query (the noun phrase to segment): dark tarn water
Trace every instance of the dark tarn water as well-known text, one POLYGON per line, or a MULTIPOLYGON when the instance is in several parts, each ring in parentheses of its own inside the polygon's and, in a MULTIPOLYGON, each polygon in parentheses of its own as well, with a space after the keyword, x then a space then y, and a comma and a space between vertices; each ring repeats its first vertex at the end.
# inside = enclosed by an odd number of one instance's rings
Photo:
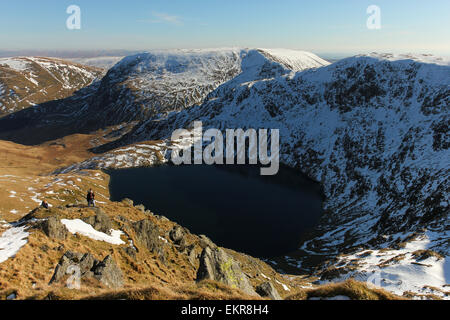
POLYGON ((138 204, 143 204, 156 214, 163 215, 185 227, 195 234, 205 234, 218 245, 261 258, 282 256, 297 249, 301 236, 315 226, 322 213, 322 199, 320 186, 293 169, 282 167, 276 176, 260 176, 259 166, 205 166, 194 165, 190 166, 167 166, 107 171, 111 178, 110 185, 111 200, 118 201, 128 197, 138 204))

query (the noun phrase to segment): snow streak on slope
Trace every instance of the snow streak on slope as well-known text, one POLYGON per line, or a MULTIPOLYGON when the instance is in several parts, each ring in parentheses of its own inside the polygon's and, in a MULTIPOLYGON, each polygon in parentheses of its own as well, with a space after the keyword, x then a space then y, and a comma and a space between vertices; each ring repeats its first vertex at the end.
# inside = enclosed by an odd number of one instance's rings
POLYGON ((314 54, 309 52, 296 50, 284 49, 258 49, 262 54, 268 58, 283 65, 287 68, 293 71, 302 71, 307 69, 329 65, 330 63, 314 54))
POLYGON ((73 92, 90 84, 101 74, 101 70, 57 59, 49 58, 25 57, 17 57, 13 58, 6 58, 0 59, 0 116, 20 110, 37 104, 70 96, 73 92))
POLYGON ((10 258, 15 256, 20 249, 27 243, 27 239, 29 235, 29 233, 25 231, 28 228, 25 226, 14 226, 6 225, 7 229, 0 236, 0 263, 4 262, 10 258))

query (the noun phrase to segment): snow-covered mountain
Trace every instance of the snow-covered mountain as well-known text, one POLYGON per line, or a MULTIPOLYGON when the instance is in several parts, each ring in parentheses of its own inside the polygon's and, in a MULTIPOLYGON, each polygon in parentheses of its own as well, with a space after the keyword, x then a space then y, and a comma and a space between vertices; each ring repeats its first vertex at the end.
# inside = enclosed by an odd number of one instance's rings
POLYGON ((90 84, 101 75, 101 70, 54 58, 28 57, 15 57, 13 58, 4 58, 0 59, 0 116, 12 113, 28 107, 49 101, 66 98, 71 95, 76 91, 90 84))
POLYGON ((202 104, 207 95, 222 84, 245 72, 247 68, 257 68, 259 72, 267 72, 259 77, 269 78, 271 71, 275 75, 324 65, 328 63, 313 54, 303 52, 293 51, 225 49, 213 50, 190 50, 158 51, 140 54, 125 58, 112 68, 104 78, 92 103, 90 108, 116 122, 162 118, 171 112, 183 110, 192 106, 202 104))
MULTIPOLYGON (((164 118, 170 113, 201 104, 208 95, 221 85, 241 75, 239 79, 256 80, 267 79, 310 68, 316 68, 329 63, 311 53, 289 50, 247 49, 204 49, 202 50, 177 50, 149 52, 126 57, 109 70, 102 80, 91 85, 74 97, 39 106, 33 110, 17 113, 5 120, 3 126, 8 133, 1 137, 24 143, 34 143, 57 137, 63 133, 74 132, 87 132, 108 126, 135 121, 146 121, 164 118), (53 128, 44 132, 54 134, 51 136, 42 136, 42 126, 53 128), (27 132, 19 132, 15 130, 24 130, 27 132), (33 134, 29 133, 34 129, 33 134)), ((2 129, 0 124, 0 134, 2 129)))
POLYGON ((448 230, 450 226, 449 207, 450 140, 448 135, 450 122, 450 64, 445 60, 428 56, 372 54, 345 59, 331 65, 295 73, 277 73, 258 81, 252 68, 243 68, 243 72, 208 95, 203 104, 171 115, 164 121, 147 121, 112 145, 127 145, 132 142, 170 138, 172 132, 179 128, 188 128, 193 121, 202 120, 204 128, 280 128, 281 150, 281 162, 300 170, 323 185, 326 198, 325 206, 326 212, 314 238, 304 243, 302 250, 311 254, 330 256, 363 248, 384 248, 422 237, 423 250, 433 250, 445 257, 449 255, 448 230))
MULTIPOLYGON (((97 148, 97 152, 108 152, 60 171, 65 173, 73 170, 146 165, 163 161, 168 139, 174 130, 189 127, 193 121, 202 120, 204 128, 267 128, 280 129, 281 149, 280 154, 282 163, 298 169, 322 184, 326 198, 325 205, 326 212, 313 237, 302 243, 301 251, 309 254, 330 257, 343 253, 336 261, 329 262, 322 271, 323 280, 357 276, 366 280, 375 271, 390 267, 387 278, 398 276, 399 282, 423 273, 423 278, 414 285, 415 292, 419 292, 421 284, 431 283, 443 290, 448 275, 449 237, 450 141, 449 137, 450 61, 429 55, 368 54, 347 58, 331 64, 309 53, 276 49, 228 49, 224 50, 195 50, 145 53, 125 58, 110 70, 101 82, 87 88, 76 96, 31 112, 25 110, 0 121, 0 133, 13 129, 29 136, 30 128, 63 128, 85 130, 132 121, 134 128, 117 140, 97 148), (167 139, 161 142, 140 142, 167 139)), ((303 268, 302 260, 293 254, 284 261, 296 268, 303 268)))

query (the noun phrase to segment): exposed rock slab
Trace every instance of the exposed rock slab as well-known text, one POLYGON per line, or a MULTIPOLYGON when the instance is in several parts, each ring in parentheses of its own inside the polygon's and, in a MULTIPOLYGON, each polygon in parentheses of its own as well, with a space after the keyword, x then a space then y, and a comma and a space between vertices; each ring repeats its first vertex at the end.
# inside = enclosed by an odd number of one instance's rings
POLYGON ((256 295, 255 291, 251 285, 247 277, 242 271, 238 263, 223 250, 219 248, 211 249, 210 247, 206 247, 203 251, 200 257, 200 265, 197 274, 197 281, 205 280, 205 279, 218 281, 231 287, 236 288, 250 295, 256 295))
POLYGON ((49 284, 60 282, 63 279, 70 274, 79 274, 81 280, 90 278, 94 278, 110 288, 119 288, 123 286, 123 275, 121 270, 114 261, 111 256, 108 256, 102 261, 97 260, 89 253, 84 254, 67 251, 61 258, 55 269, 55 271, 49 284))

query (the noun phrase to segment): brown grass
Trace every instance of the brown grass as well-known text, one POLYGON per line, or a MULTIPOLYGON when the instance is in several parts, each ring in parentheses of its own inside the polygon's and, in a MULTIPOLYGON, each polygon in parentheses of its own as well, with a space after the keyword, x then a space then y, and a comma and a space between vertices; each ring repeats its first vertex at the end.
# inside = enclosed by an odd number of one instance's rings
POLYGON ((261 300, 262 299, 247 295, 236 289, 228 287, 218 282, 212 281, 203 281, 197 284, 195 283, 174 287, 169 285, 163 286, 152 285, 144 288, 125 290, 110 291, 96 295, 89 295, 81 299, 89 300, 116 300, 120 299, 131 300, 256 300, 254 299, 261 300))
POLYGON ((431 257, 434 257, 439 260, 444 259, 444 256, 439 253, 432 250, 418 250, 412 253, 412 254, 416 261, 420 261, 425 260, 431 257))
POLYGON ((366 284, 351 279, 341 283, 328 284, 313 288, 303 289, 287 297, 286 300, 307 300, 313 297, 325 297, 346 296, 353 300, 400 300, 404 298, 397 296, 382 289, 369 288, 366 284))

